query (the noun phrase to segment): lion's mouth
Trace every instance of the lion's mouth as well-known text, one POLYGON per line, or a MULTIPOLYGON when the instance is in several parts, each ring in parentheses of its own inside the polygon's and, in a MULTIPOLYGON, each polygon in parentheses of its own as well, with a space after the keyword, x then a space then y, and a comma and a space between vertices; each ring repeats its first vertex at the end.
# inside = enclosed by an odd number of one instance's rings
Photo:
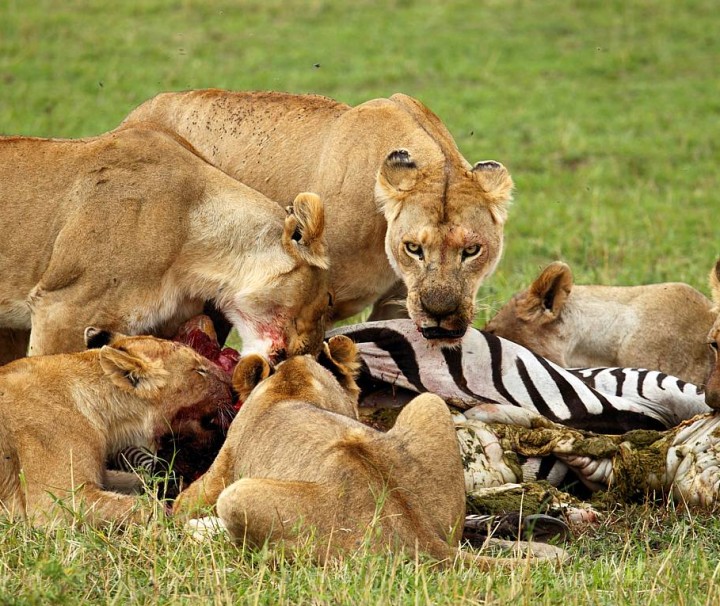
POLYGON ((419 329, 424 338, 431 340, 444 340, 459 339, 463 337, 467 328, 448 329, 438 326, 426 326, 419 329))

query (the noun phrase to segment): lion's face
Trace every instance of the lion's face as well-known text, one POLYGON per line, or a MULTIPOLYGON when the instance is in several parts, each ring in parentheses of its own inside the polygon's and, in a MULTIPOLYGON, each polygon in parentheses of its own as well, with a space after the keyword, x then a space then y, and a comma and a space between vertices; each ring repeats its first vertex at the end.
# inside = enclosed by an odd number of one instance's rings
POLYGON ((405 283, 408 291, 407 303, 408 313, 426 338, 452 343, 462 337, 475 317, 475 298, 480 284, 494 269, 502 253, 505 206, 510 197, 512 182, 505 168, 497 162, 483 162, 450 178, 442 166, 419 167, 403 149, 389 155, 378 177, 376 195, 383 206, 388 224, 386 235, 386 251, 392 266, 405 283))
POLYGON ((233 323, 243 341, 242 356, 257 352, 275 362, 289 356, 318 353, 321 347, 331 296, 329 283, 328 260, 324 231, 324 212, 322 203, 318 196, 310 193, 302 193, 297 196, 286 217, 281 240, 272 253, 265 256, 267 263, 258 267, 261 284, 250 292, 245 288, 229 289, 216 303, 233 323))
POLYGON ((149 407, 154 408, 153 434, 156 439, 173 432, 212 431, 225 431, 232 417, 233 405, 230 379, 224 371, 189 347, 176 342, 145 336, 131 337, 94 328, 86 328, 85 335, 87 346, 92 349, 99 348, 100 365, 107 376, 117 387, 147 401, 149 407))
POLYGON ((317 353, 320 349, 325 331, 326 319, 331 298, 328 273, 325 269, 309 265, 301 262, 288 272, 282 274, 276 279, 256 298, 254 307, 258 317, 272 320, 261 320, 254 324, 256 332, 256 339, 241 333, 243 344, 243 356, 252 353, 263 353, 274 363, 290 356, 317 353))

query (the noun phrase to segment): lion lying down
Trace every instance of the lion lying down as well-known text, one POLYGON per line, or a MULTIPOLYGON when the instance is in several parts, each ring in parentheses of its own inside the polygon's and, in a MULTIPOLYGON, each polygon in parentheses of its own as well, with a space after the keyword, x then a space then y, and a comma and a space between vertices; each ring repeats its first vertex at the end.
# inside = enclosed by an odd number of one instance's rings
POLYGON ((375 551, 399 549, 412 553, 420 551, 440 560, 467 558, 484 568, 504 560, 466 554, 458 549, 465 512, 464 476, 450 411, 439 397, 425 393, 408 404, 398 417, 393 429, 383 434, 357 421, 358 388, 353 377, 358 367, 356 347, 348 337, 340 336, 328 340, 318 362, 309 356, 294 357, 272 369, 261 356, 242 358, 233 375, 234 388, 245 402, 231 426, 225 444, 210 469, 178 497, 173 512, 180 517, 196 517, 204 507, 217 504, 217 513, 233 538, 255 546, 282 541, 294 549, 311 537, 314 557, 320 561, 366 546, 375 551))
POLYGON ((230 384, 222 371, 187 346, 151 337, 131 337, 88 328, 85 337, 89 350, 80 353, 33 357, 14 362, 0 368, 0 506, 10 517, 25 516, 34 524, 43 524, 79 513, 90 524, 131 521, 142 522, 148 515, 139 508, 135 497, 106 490, 104 486, 124 484, 127 479, 107 472, 105 462, 109 455, 130 445, 151 444, 171 428, 175 419, 204 418, 216 414, 218 403, 231 404, 230 384))

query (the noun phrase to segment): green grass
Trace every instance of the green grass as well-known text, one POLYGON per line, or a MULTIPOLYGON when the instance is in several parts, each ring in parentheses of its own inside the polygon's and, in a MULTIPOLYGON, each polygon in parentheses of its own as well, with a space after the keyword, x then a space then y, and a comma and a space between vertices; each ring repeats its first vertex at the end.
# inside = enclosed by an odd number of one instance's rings
POLYGON ((442 571, 429 561, 416 561, 391 554, 371 555, 361 552, 323 567, 314 565, 304 550, 291 562, 281 551, 239 549, 223 539, 199 544, 169 522, 157 520, 145 528, 135 527, 125 532, 75 529, 60 529, 50 533, 0 521, 0 604, 211 604, 449 604, 560 604, 568 606, 591 604, 716 604, 720 597, 718 579, 720 552, 720 523, 715 516, 682 514, 665 507, 631 507, 610 514, 598 529, 585 533, 569 547, 572 558, 562 567, 545 563, 531 566, 521 559, 517 568, 486 574, 461 563, 442 571))
MULTIPOLYGON (((714 1, 470 0, 359 0, 352 2, 281 0, 207 1, 187 0, 111 3, 98 0, 0 0, 0 133, 65 137, 90 136, 113 128, 135 106, 159 91, 206 87, 318 92, 353 104, 400 91, 416 96, 443 118, 469 161, 494 158, 509 166, 518 187, 507 228, 505 258, 480 295, 490 311, 531 280, 541 267, 558 258, 572 264, 578 283, 633 284, 671 280, 685 281, 707 293, 706 276, 720 251, 716 235, 720 110, 717 92, 720 16, 714 1)), ((104 603, 230 602, 285 603, 311 602, 436 603, 716 603, 720 528, 712 516, 691 517, 652 507, 620 511, 609 525, 583 536, 571 547, 572 561, 558 571, 547 567, 482 575, 465 568, 443 574, 426 564, 363 556, 327 570, 275 560, 273 554, 241 554, 225 543, 196 546, 162 523, 119 536, 75 530, 50 535, 7 524, 0 526, 0 603, 77 603, 81 598, 104 603)))

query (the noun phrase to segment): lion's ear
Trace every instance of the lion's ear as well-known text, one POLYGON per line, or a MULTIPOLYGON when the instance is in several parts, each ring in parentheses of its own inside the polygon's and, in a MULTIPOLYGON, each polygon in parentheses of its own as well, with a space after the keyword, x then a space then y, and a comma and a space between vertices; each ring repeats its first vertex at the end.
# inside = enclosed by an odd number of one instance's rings
POLYGON ((715 304, 716 308, 720 309, 720 259, 718 259, 715 264, 709 275, 709 281, 712 297, 715 304))
POLYGON ((267 360, 261 356, 256 354, 252 354, 242 358, 236 366, 233 373, 232 380, 233 388, 238 395, 241 401, 245 401, 253 389, 263 380, 271 374, 271 368, 267 360))
POLYGON ((353 341, 348 337, 344 335, 337 335, 332 337, 327 341, 323 343, 323 347, 318 357, 318 363, 331 372, 342 386, 347 390, 356 395, 359 393, 355 380, 358 374, 360 367, 359 355, 357 347, 353 341))
POLYGON ((398 192, 405 192, 411 190, 417 182, 418 176, 418 169, 416 164, 407 150, 403 149, 399 149, 391 152, 386 158, 379 172, 379 179, 381 184, 398 192))
POLYGON ((315 194, 306 192, 298 194, 294 201, 292 206, 287 207, 288 216, 286 216, 283 237, 283 244, 290 254, 298 255, 311 265, 325 269, 329 266, 325 236, 324 208, 321 199, 315 194))
POLYGON ((495 221, 499 224, 504 224, 507 217, 507 208, 512 198, 513 187, 514 187, 512 179, 507 170, 502 164, 496 161, 489 160, 476 163, 472 169, 472 173, 476 181, 480 184, 484 191, 486 200, 495 221))
POLYGON ((105 345, 100 350, 99 362, 106 376, 117 386, 126 391, 135 392, 139 395, 146 397, 153 395, 165 385, 169 374, 160 360, 152 360, 138 353, 134 353, 126 347, 115 347, 111 345, 105 345))
POLYGON ((88 326, 84 332, 84 339, 87 349, 97 349, 109 344, 114 340, 115 336, 112 332, 92 326, 88 326))
POLYGON ((558 317, 562 310, 572 289, 573 283, 573 276, 570 267, 562 262, 553 262, 544 269, 531 285, 528 292, 529 303, 532 307, 542 309, 543 313, 548 313, 554 320, 558 317))

